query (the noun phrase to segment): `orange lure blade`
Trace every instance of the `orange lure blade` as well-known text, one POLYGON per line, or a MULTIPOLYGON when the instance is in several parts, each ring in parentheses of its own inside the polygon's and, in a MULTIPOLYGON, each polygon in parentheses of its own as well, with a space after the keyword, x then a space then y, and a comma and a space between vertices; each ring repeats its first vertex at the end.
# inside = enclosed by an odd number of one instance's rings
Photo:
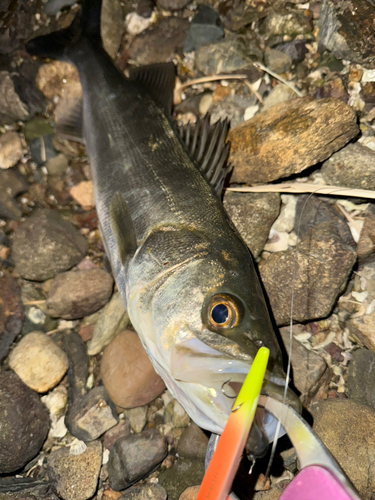
POLYGON ((262 385, 265 374, 269 356, 269 350, 261 346, 253 362, 250 370, 243 384, 236 400, 232 408, 232 412, 229 417, 210 462, 198 493, 197 500, 225 500, 228 495, 242 455, 255 414, 262 385))

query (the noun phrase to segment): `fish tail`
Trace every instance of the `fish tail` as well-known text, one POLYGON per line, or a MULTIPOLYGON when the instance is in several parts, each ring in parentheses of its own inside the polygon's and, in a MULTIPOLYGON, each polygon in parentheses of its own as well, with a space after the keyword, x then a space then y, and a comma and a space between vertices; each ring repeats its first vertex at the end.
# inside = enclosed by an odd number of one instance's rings
POLYGON ((100 24, 102 0, 85 0, 81 10, 76 16, 71 24, 68 28, 43 36, 37 37, 26 43, 26 49, 29 54, 44 58, 48 58, 62 60, 69 60, 68 52, 71 47, 76 45, 82 38, 89 38, 101 44, 100 24))

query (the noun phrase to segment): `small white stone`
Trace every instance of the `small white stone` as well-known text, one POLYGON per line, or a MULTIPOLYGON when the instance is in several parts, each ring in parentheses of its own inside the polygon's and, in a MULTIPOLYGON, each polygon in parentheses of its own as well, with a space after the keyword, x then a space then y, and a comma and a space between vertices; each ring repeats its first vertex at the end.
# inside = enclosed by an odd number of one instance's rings
POLYGON ((358 302, 362 303, 368 296, 368 292, 366 291, 362 292, 358 292, 352 291, 352 295, 354 299, 358 302))
POLYGON ((362 80, 360 81, 365 82, 375 82, 375 70, 373 69, 365 69, 364 67, 363 71, 362 80))
POLYGON ((286 232, 278 232, 271 228, 268 240, 264 247, 264 250, 270 252, 276 252, 283 251, 288 249, 288 244, 289 234, 286 232))
POLYGON ((13 167, 21 158, 23 154, 21 140, 18 134, 14 132, 8 132, 1 136, 0 137, 0 169, 7 169, 13 167))
POLYGON ((61 415, 64 411, 66 407, 67 403, 67 390, 64 386, 60 385, 48 394, 41 397, 41 400, 46 407, 47 407, 51 414, 57 416, 61 415))
POLYGON ((31 322, 36 325, 43 325, 45 321, 46 317, 46 316, 43 312, 43 311, 36 307, 29 307, 31 308, 27 311, 26 315, 31 322))
POLYGON ((149 27, 154 21, 154 17, 153 15, 148 18, 144 18, 140 16, 135 12, 127 14, 125 21, 128 33, 132 35, 137 35, 141 33, 149 27))
POLYGON ((244 121, 246 121, 252 118, 259 110, 259 105, 254 105, 246 108, 244 114, 244 121))

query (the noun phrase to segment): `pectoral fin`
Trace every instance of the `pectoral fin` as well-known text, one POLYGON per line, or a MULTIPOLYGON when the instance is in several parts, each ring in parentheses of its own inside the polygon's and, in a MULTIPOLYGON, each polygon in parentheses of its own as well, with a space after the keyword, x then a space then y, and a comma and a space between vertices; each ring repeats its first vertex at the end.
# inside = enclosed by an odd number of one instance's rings
POLYGON ((123 265, 133 256, 137 248, 137 241, 136 234, 128 207, 122 195, 118 192, 114 194, 114 195, 111 201, 110 208, 110 225, 116 241, 119 254, 120 260, 123 265))

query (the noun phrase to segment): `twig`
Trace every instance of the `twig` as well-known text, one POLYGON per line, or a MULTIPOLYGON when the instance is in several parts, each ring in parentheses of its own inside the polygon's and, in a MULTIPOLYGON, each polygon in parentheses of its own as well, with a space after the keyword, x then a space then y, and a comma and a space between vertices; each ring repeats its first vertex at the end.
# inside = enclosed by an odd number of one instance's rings
POLYGON ((302 97, 302 93, 292 84, 290 83, 282 77, 268 68, 262 64, 258 62, 254 62, 253 65, 256 67, 269 74, 276 79, 288 86, 292 91, 296 93, 297 96, 302 97))
POLYGON ((43 304, 47 301, 45 299, 43 300, 37 300, 24 302, 23 305, 25 306, 38 305, 43 304))

